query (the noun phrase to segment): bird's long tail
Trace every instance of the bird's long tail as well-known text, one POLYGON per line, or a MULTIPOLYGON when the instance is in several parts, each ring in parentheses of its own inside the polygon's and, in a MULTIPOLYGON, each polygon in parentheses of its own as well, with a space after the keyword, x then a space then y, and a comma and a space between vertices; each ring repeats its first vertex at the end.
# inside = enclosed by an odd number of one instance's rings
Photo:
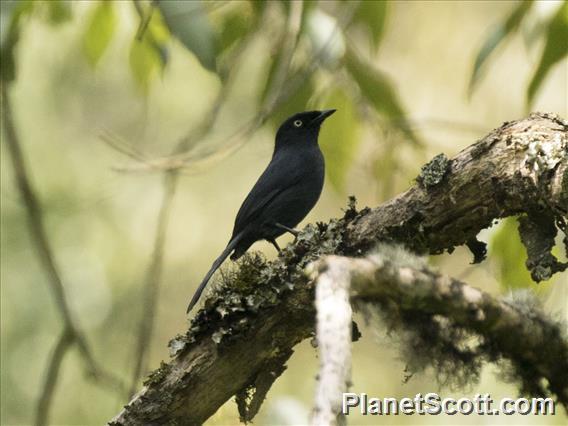
POLYGON ((211 277, 229 255, 234 249, 240 240, 242 236, 238 235, 230 241, 227 246, 221 254, 213 263, 210 269, 198 287, 191 300, 188 306, 186 313, 189 313, 198 301, 202 293, 211 277))

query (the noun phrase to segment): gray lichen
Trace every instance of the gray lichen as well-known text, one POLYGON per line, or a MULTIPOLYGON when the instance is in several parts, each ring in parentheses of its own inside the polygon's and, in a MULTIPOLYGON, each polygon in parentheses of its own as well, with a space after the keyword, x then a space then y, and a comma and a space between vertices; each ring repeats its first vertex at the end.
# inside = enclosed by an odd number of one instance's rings
POLYGON ((433 373, 439 385, 452 389, 458 389, 478 382, 484 361, 480 348, 480 341, 474 338, 474 334, 462 327, 457 326, 449 318, 439 315, 430 315, 406 310, 392 301, 385 301, 385 303, 360 305, 360 309, 368 320, 380 319, 380 323, 375 327, 386 328, 388 338, 393 340, 400 348, 402 360, 406 363, 407 380, 416 374, 433 373))
POLYGON ((246 331, 259 313, 276 305, 294 289, 297 284, 307 282, 305 267, 312 261, 324 255, 341 253, 345 223, 354 220, 366 211, 358 212, 356 208, 356 199, 351 197, 343 218, 334 219, 327 223, 308 224, 301 232, 293 243, 286 246, 275 260, 270 262, 259 252, 246 253, 238 262, 238 267, 224 267, 203 307, 193 319, 186 335, 176 337, 175 341, 170 343, 170 350, 175 354, 179 353, 183 342, 190 344, 197 341, 199 337, 208 334, 217 345, 230 344, 232 338, 246 331))
POLYGON ((150 373, 146 379, 143 384, 147 386, 161 382, 164 378, 168 376, 171 370, 171 365, 161 361, 159 368, 156 369, 150 373))
POLYGON ((512 138, 512 142, 516 150, 526 151, 523 161, 523 166, 538 174, 555 168, 557 164, 564 160, 568 155, 568 137, 566 133, 556 133, 551 141, 548 133, 533 131, 530 132, 519 133, 512 138))
POLYGON ((421 168, 421 172, 417 179, 418 182, 422 184, 426 188, 430 188, 440 183, 448 172, 451 164, 451 162, 445 154, 441 153, 436 156, 421 168))
POLYGON ((550 214, 543 212, 537 212, 519 217, 519 232, 521 240, 527 251, 527 258, 526 265, 531 274, 532 278, 536 283, 550 279, 553 274, 568 269, 568 263, 559 262, 557 258, 552 254, 552 249, 555 244, 555 238, 557 234, 554 217, 550 214))
POLYGON ((169 341, 168 345, 170 357, 173 357, 184 350, 187 345, 187 339, 182 335, 177 334, 174 338, 169 341))

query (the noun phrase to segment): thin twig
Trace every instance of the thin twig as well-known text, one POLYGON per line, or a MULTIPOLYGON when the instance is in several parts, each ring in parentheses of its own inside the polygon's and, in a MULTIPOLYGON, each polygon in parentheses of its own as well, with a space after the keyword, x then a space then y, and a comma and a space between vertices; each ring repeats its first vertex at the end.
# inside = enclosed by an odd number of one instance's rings
POLYGON ((134 5, 137 13, 138 13, 140 20, 139 26, 136 33, 135 39, 138 41, 142 40, 152 18, 154 10, 154 3, 151 1, 148 11, 144 11, 141 4, 140 0, 133 0, 134 5))
POLYGON ((290 9, 285 33, 281 42, 280 49, 282 53, 282 58, 275 71, 274 78, 265 101, 264 105, 260 110, 274 110, 272 104, 276 102, 280 95, 282 87, 284 86, 298 40, 301 24, 303 5, 302 1, 290 2, 290 9))
POLYGON ((163 192, 163 197, 158 217, 152 259, 146 277, 142 307, 143 308, 134 356, 135 361, 134 368, 129 391, 129 396, 132 396, 136 390, 137 383, 142 374, 147 370, 148 354, 154 326, 155 313, 159 295, 159 284, 161 280, 163 265, 164 253, 164 249, 172 204, 177 186, 178 179, 175 172, 166 172, 164 177, 163 192))
MULTIPOLYGON (((151 263, 149 267, 144 291, 143 314, 137 339, 134 367, 129 394, 132 395, 139 379, 146 369, 147 359, 147 353, 152 336, 155 312, 159 291, 159 285, 164 255, 165 235, 172 202, 179 175, 178 170, 185 165, 188 157, 199 155, 190 151, 196 142, 204 137, 213 127, 217 120, 220 110, 230 91, 236 75, 236 71, 232 71, 220 91, 208 114, 206 120, 189 135, 181 139, 172 152, 172 154, 166 161, 174 157, 182 158, 182 163, 175 167, 158 167, 166 173, 164 184, 164 194, 159 215, 151 263)), ((266 119, 273 110, 290 95, 285 89, 286 79, 282 78, 271 90, 276 92, 268 108, 262 108, 260 113, 252 120, 240 129, 234 136, 242 140, 256 130, 266 119)), ((282 67, 284 77, 291 61, 298 34, 302 9, 301 4, 294 6, 288 24, 287 38, 291 38, 293 42, 289 43, 282 67)), ((210 150, 210 154, 205 155, 205 159, 212 160, 214 156, 228 155, 239 148, 239 144, 226 143, 224 149, 210 150)), ((233 59, 234 64, 239 62, 240 54, 233 59)), ((236 70, 236 65, 230 68, 236 70)), ((145 165, 152 163, 151 159, 145 165)), ((240 52, 244 52, 244 46, 240 52)))
MULTIPOLYGON (((5 131, 5 138, 12 163, 14 176, 27 216, 31 239, 39 260, 48 277, 48 281, 56 306, 64 325, 64 335, 69 334, 71 343, 76 343, 90 376, 100 383, 117 389, 121 387, 121 381, 97 365, 90 350, 85 336, 78 326, 73 318, 68 304, 64 286, 61 278, 45 228, 41 208, 30 179, 13 119, 13 115, 8 90, 7 84, 3 81, 0 85, 2 109, 1 113, 5 131)), ((50 402, 56 383, 60 365, 63 355, 59 355, 59 351, 65 351, 69 349, 70 343, 65 345, 60 341, 54 362, 49 363, 48 369, 46 376, 49 380, 43 390, 47 395, 42 393, 39 399, 37 412, 47 419, 49 406, 45 404, 50 402)))
POLYGON ((12 162, 15 179, 23 202, 25 206, 34 247, 37 251, 38 258, 48 276, 48 281, 58 310, 66 327, 76 333, 76 328, 66 299, 64 287, 57 268, 45 230, 41 209, 39 203, 32 187, 18 137, 13 120, 12 110, 6 83, 1 83, 2 109, 2 119, 5 130, 5 139, 12 162))
MULTIPOLYGON (((164 248, 166 241, 167 228, 171 212, 171 207, 177 186, 179 175, 178 170, 166 170, 164 171, 163 192, 163 197, 158 217, 153 252, 144 288, 143 310, 134 355, 135 362, 129 392, 129 398, 135 392, 138 381, 147 368, 148 359, 147 355, 153 332, 156 306, 158 302, 159 288, 164 257, 164 248)), ((232 72, 218 94, 205 120, 190 134, 181 139, 172 151, 172 154, 184 152, 207 134, 213 127, 218 117, 221 107, 230 91, 236 72, 232 72)))
POLYGON ((312 425, 330 425, 345 424, 344 418, 341 414, 342 394, 346 392, 351 383, 351 352, 352 330, 352 310, 350 302, 350 293, 351 281, 350 270, 341 262, 330 263, 325 270, 321 271, 317 279, 315 304, 316 308, 316 332, 320 362, 320 367, 317 382, 314 408, 311 421, 312 425))
MULTIPOLYGON (((137 164, 115 168, 116 171, 125 172, 152 172, 187 168, 189 165, 195 171, 199 172, 213 163, 225 158, 237 151, 249 140, 249 136, 262 126, 271 114, 281 105, 298 91, 303 82, 313 74, 321 62, 328 46, 336 35, 335 31, 340 31, 348 25, 352 18, 359 2, 353 1, 336 24, 337 28, 320 50, 316 52, 309 64, 284 81, 280 86, 274 89, 278 94, 276 100, 265 106, 252 118, 226 139, 222 148, 214 147, 198 152, 191 150, 164 157, 146 161, 142 164, 137 164)), ((266 97, 272 98, 272 95, 266 97)))
POLYGON ((107 129, 102 129, 99 134, 99 138, 104 142, 110 147, 120 153, 126 156, 135 160, 143 163, 147 162, 147 158, 140 152, 119 136, 107 129))
MULTIPOLYGON (((325 254, 359 256, 376 246, 377 241, 399 241, 415 252, 436 253, 462 245, 497 218, 510 216, 542 207, 540 185, 547 190, 546 197, 558 208, 568 211, 562 188, 565 188, 567 161, 563 161, 552 170, 533 177, 531 170, 519 166, 524 154, 511 140, 517 140, 520 134, 530 142, 532 132, 548 132, 546 145, 550 146, 559 137, 563 137, 568 125, 552 114, 535 114, 527 119, 506 123, 451 159, 451 170, 434 190, 418 184, 379 207, 357 211, 352 203, 343 218, 331 220, 327 225, 309 226, 304 238, 288 246, 276 260, 269 262, 252 255, 245 265, 215 290, 202 310, 198 312, 187 331, 172 340, 173 358, 161 366, 144 387, 111 422, 123 425, 156 424, 202 424, 235 394, 253 394, 258 385, 259 372, 280 376, 282 369, 281 359, 274 365, 274 354, 288 354, 301 340, 313 337, 313 286, 302 265, 325 254), (503 193, 511 195, 503 198, 494 195, 503 193), (452 190, 468 186, 468 191, 452 190), (268 288, 272 297, 265 296, 268 288)), ((393 316, 424 331, 432 330, 420 322, 423 317, 412 315, 410 311, 423 312, 431 319, 439 315, 456 317, 458 327, 470 324, 480 334, 489 333, 491 340, 474 339, 479 354, 485 349, 491 359, 519 359, 518 375, 540 386, 566 380, 565 367, 567 344, 556 321, 544 316, 533 317, 522 304, 512 311, 509 304, 498 304, 495 298, 466 287, 427 269, 406 256, 390 256, 391 263, 400 258, 400 268, 389 268, 387 262, 375 278, 384 281, 388 274, 400 284, 395 290, 389 282, 377 287, 391 303, 384 303, 385 308, 391 307, 393 316), (501 312, 514 321, 503 322, 501 312), (469 304, 477 299, 479 310, 469 304), (429 290, 434 299, 425 301, 429 290), (542 374, 553 380, 539 380, 542 374), (438 278, 428 284, 427 277, 438 278), (424 273, 426 280, 417 281, 424 273)), ((376 260, 358 260, 354 273, 363 274, 361 265, 380 266, 376 260)), ((462 340, 459 346, 449 350, 454 355, 463 353, 462 340)), ((564 386, 550 386, 550 393, 558 395, 564 386)), ((261 387, 263 398, 267 388, 264 383, 261 387)), ((421 359, 438 362, 434 356, 421 359)), ((455 340, 444 340, 446 346, 455 340)), ((439 339, 430 339, 433 344, 439 339)))
POLYGON ((37 404, 34 424, 37 426, 43 426, 48 424, 49 410, 54 392, 57 383, 59 371, 65 355, 74 341, 74 335, 72 331, 67 328, 66 327, 57 341, 46 370, 44 383, 41 391, 39 400, 37 404))
MULTIPOLYGON (((120 172, 153 171, 164 171, 181 169, 184 165, 184 161, 168 166, 172 158, 183 158, 186 154, 191 158, 201 158, 209 156, 208 152, 197 154, 191 152, 193 147, 212 129, 218 118, 221 108, 225 102, 233 86, 237 72, 232 71, 225 80, 210 109, 199 126, 193 129, 186 135, 182 137, 170 154, 164 157, 154 159, 150 159, 136 150, 118 136, 112 134, 108 131, 102 131, 100 137, 105 143, 122 154, 135 160, 139 163, 135 166, 123 166, 113 167, 113 170, 120 172)), ((230 70, 236 70, 246 48, 250 43, 254 37, 255 31, 250 31, 249 33, 230 56, 230 64, 226 67, 230 70)), ((138 0, 134 0, 135 8, 141 18, 143 12, 138 0)), ((248 128, 248 125, 242 128, 248 128)))

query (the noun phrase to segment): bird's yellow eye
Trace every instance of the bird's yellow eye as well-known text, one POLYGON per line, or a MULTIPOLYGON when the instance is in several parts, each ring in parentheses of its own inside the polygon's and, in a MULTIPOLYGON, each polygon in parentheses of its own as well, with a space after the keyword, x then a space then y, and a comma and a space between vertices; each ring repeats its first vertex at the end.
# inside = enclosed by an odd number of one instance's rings
POLYGON ((300 120, 295 120, 293 124, 294 124, 294 126, 299 128, 300 127, 302 126, 303 122, 300 120))

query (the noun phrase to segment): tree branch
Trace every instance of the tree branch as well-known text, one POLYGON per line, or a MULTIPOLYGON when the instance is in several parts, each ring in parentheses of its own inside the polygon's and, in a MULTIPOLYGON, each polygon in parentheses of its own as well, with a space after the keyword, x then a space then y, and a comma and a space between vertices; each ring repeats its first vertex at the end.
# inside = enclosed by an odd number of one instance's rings
MULTIPOLYGON (((317 70, 319 64, 323 61, 328 47, 337 35, 333 33, 320 49, 314 52, 313 58, 307 62, 294 73, 285 79, 278 78, 269 89, 266 102, 262 104, 257 114, 237 129, 227 138, 221 148, 217 147, 195 150, 191 144, 186 145, 184 149, 164 157, 152 159, 138 159, 139 164, 129 165, 115 169, 122 172, 166 171, 188 169, 192 172, 206 169, 213 162, 226 157, 240 149, 250 136, 256 130, 269 118, 272 113, 299 90, 304 82, 317 70)), ((283 39, 281 48, 287 51, 289 43, 295 43, 296 33, 296 17, 300 11, 296 4, 288 23, 287 34, 283 39)), ((354 15, 359 1, 351 1, 345 7, 343 13, 337 24, 337 30, 346 28, 354 15)), ((285 57, 282 68, 289 68, 289 64, 284 63, 290 61, 292 57, 285 57)), ((234 57, 232 63, 238 62, 234 57)), ((209 121, 209 115, 205 123, 209 121)), ((222 104, 218 104, 219 109, 222 104)))
POLYGON ((159 298, 159 287, 162 275, 164 252, 167 230, 174 198, 177 186, 177 181, 178 175, 174 172, 165 172, 163 179, 163 192, 162 199, 157 220, 152 256, 145 279, 143 290, 142 310, 139 325, 137 340, 133 356, 134 360, 134 367, 132 375, 129 393, 129 398, 134 394, 140 378, 147 370, 147 360, 154 327, 155 313, 159 298))
MULTIPOLYGON (((160 424, 177 421, 187 424, 201 424, 229 398, 246 390, 251 394, 259 377, 281 374, 295 344, 314 334, 313 284, 304 273, 304 266, 328 253, 361 257, 380 242, 398 242, 419 253, 438 253, 466 243, 481 255, 479 245, 473 244, 479 231, 491 225, 495 219, 536 211, 546 212, 559 222, 568 213, 568 151, 567 122, 552 114, 533 114, 527 119, 506 123, 450 160, 440 155, 424 167, 415 185, 403 194, 376 208, 356 211, 353 202, 342 218, 307 226, 294 243, 285 248, 276 260, 268 262, 257 254, 245 256, 237 270, 224 275, 222 285, 213 291, 193 320, 188 331, 172 340, 170 346, 173 358, 149 376, 144 387, 111 422, 124 425, 145 423, 160 424), (537 140, 540 147, 535 154, 531 144, 537 140)), ((548 344, 559 344, 560 336, 551 335, 548 344)), ((561 399, 561 391, 550 389, 561 399)))
MULTIPOLYGON (((145 374, 147 361, 147 352, 150 346, 154 325, 156 307, 158 303, 159 289, 163 266, 164 250, 168 225, 170 218, 173 202, 179 179, 179 169, 166 169, 163 173, 163 195, 158 215, 152 255, 144 285, 143 308, 134 356, 135 361, 129 394, 129 398, 133 395, 141 375, 145 374)), ((172 155, 178 155, 188 151, 198 141, 211 131, 216 122, 222 106, 228 95, 235 80, 236 71, 232 70, 216 97, 207 115, 207 119, 202 121, 198 127, 184 137, 177 143, 172 151, 172 155)), ((237 63, 239 58, 234 58, 237 63)))
MULTIPOLYGON (((424 261, 398 247, 380 246, 376 253, 363 259, 329 256, 316 263, 313 277, 317 282, 316 295, 328 281, 341 282, 343 287, 350 291, 352 303, 356 306, 366 305, 364 311, 367 315, 375 309, 380 311, 381 316, 386 317, 389 328, 399 331, 411 331, 410 348, 404 352, 412 364, 421 364, 435 353, 437 367, 447 368, 446 372, 456 377, 470 379, 478 373, 483 361, 509 361, 512 367, 512 376, 522 381, 522 392, 540 396, 554 395, 568 409, 568 342, 563 334, 563 324, 550 320, 534 302, 530 304, 501 300, 452 278, 433 272, 424 261), (445 329, 440 333, 440 324, 445 329)), ((345 327, 337 327, 335 332, 328 330, 331 337, 327 352, 336 353, 344 351, 346 339, 339 336, 345 327)), ((335 391, 335 405, 333 410, 328 409, 328 420, 313 424, 333 424, 332 420, 340 413, 343 388, 335 391)), ((322 366, 319 376, 320 381, 333 375, 322 366)), ((318 342, 320 339, 320 317, 323 313, 318 307, 318 342)), ((316 408, 320 404, 316 397, 316 408)))
POLYGON ((67 301, 65 290, 45 228, 41 207, 32 185, 24 158, 14 122, 7 81, 0 81, 1 110, 2 120, 8 152, 12 162, 15 181, 21 196, 28 219, 32 244, 37 253, 38 259, 46 274, 55 303, 63 323, 63 332, 56 346, 53 357, 48 365, 44 386, 38 400, 38 405, 36 409, 36 421, 40 424, 48 421, 49 402, 54 391, 60 366, 66 351, 71 347, 71 343, 76 344, 83 359, 90 377, 103 384, 115 389, 119 389, 123 387, 120 380, 97 364, 90 349, 85 335, 79 327, 73 317, 67 301))
POLYGON ((352 310, 350 303, 351 269, 346 262, 338 261, 328 261, 325 267, 318 268, 318 274, 312 278, 317 280, 315 303, 317 314, 317 325, 316 330, 318 349, 320 356, 320 363, 312 422, 313 425, 334 425, 346 422, 341 414, 342 402, 342 393, 346 392, 350 385, 351 375, 352 310))
POLYGON ((64 329, 56 344, 46 370, 46 378, 45 376, 43 387, 40 393, 40 397, 36 408, 35 425, 40 426, 44 426, 48 424, 48 417, 50 405, 53 397, 59 374, 59 370, 68 349, 73 344, 73 335, 68 329, 64 329))

